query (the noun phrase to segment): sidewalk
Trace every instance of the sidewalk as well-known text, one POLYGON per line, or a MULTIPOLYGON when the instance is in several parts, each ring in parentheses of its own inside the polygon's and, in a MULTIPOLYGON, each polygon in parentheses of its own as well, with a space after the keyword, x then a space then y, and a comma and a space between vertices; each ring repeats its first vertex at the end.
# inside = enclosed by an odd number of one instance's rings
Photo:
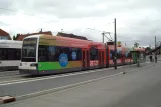
MULTIPOLYGON (((157 76, 161 75, 161 73, 156 71, 160 69, 160 68, 159 64, 156 64, 156 66, 143 68, 141 70, 137 71, 133 71, 128 73, 124 75, 115 76, 110 78, 103 79, 98 81, 86 84, 60 91, 32 98, 25 100, 18 101, 13 103, 2 105, 2 107, 101 107, 111 107, 112 105, 117 103, 118 101, 134 91, 140 89, 149 85, 152 80, 154 83, 156 76, 157 76), (157 66, 156 70, 155 69, 156 73, 152 72, 151 71, 157 66)), ((122 107, 124 106, 119 106, 122 107)))

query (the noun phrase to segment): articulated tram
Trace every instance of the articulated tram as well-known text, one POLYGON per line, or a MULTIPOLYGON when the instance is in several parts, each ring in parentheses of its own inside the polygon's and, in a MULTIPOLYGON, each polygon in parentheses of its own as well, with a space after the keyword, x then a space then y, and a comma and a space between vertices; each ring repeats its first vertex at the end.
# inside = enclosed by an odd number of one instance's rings
POLYGON ((18 67, 20 63, 21 55, 22 41, 5 40, 4 40, 0 40, 0 70, 13 70, 18 69, 18 67))
MULTIPOLYGON (((87 40, 84 40, 73 38, 64 37, 40 34, 41 35, 35 35, 28 37, 27 37, 23 40, 23 44, 21 54, 21 62, 19 66, 19 72, 22 73, 34 75, 50 74, 77 71, 92 69, 102 68, 109 67, 114 65, 114 45, 112 44, 103 43, 95 42, 87 40)), ((117 64, 119 65, 123 65, 131 63, 133 63, 133 59, 129 48, 121 46, 117 46, 117 64)))

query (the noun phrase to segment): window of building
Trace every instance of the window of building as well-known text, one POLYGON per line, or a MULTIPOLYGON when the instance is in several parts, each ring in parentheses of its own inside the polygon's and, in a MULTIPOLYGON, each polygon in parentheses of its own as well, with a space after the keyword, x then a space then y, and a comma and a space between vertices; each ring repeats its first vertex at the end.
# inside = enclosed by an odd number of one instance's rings
POLYGON ((8 37, 6 36, 0 36, 0 39, 3 40, 8 40, 8 37))

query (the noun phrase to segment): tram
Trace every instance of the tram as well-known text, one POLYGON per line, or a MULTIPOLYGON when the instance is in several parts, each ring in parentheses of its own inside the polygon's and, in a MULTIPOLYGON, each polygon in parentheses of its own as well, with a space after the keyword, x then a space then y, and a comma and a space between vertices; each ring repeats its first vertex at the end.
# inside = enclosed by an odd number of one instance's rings
MULTIPOLYGON (((85 70, 101 68, 109 67, 114 65, 114 45, 105 43, 95 42, 87 40, 81 40, 81 39, 65 37, 48 35, 42 34, 38 34, 40 35, 35 35, 24 38, 23 43, 21 54, 21 62, 19 66, 19 72, 23 74, 39 75, 50 74, 69 72, 85 70)), ((130 53, 130 50, 125 48, 126 47, 118 46, 117 57, 117 64, 120 65, 124 65, 130 63, 130 61, 133 61, 132 56, 130 53)))
POLYGON ((17 70, 20 63, 21 55, 22 41, 6 40, 0 40, 0 70, 17 70))

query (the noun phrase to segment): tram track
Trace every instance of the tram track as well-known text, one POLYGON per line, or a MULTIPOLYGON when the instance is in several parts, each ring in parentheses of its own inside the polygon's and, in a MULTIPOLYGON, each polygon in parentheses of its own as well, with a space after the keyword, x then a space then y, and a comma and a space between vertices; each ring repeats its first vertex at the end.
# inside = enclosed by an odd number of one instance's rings
MULTIPOLYGON (((32 76, 20 75, 8 77, 0 78, 0 86, 7 85, 22 83, 30 82, 39 81, 53 79, 66 77, 70 76, 79 75, 88 74, 101 71, 106 71, 108 72, 114 68, 104 68, 102 69, 90 70, 86 71, 76 72, 61 74, 54 75, 42 76, 34 77, 32 76)), ((122 68, 124 67, 124 69, 130 69, 127 67, 121 66, 117 68, 122 68)), ((129 68, 133 69, 134 69, 136 68, 132 66, 129 68)))
POLYGON ((19 75, 19 74, 18 70, 14 70, 16 71, 1 71, 0 73, 0 77, 9 76, 19 75))
MULTIPOLYGON (((78 72, 74 72, 62 74, 51 75, 43 76, 38 76, 38 77, 26 75, 18 74, 9 75, 5 76, 7 75, 3 76, 0 76, 0 85, 7 85, 11 84, 22 83, 36 81, 51 79, 54 79, 64 77, 78 75, 90 73, 94 73, 95 72, 107 70, 108 72, 108 70, 112 70, 114 68, 112 67, 110 68, 106 68, 100 69, 90 70, 78 72)), ((127 68, 130 66, 128 65, 124 66, 120 66, 117 68, 127 68)), ((131 65, 131 67, 129 68, 133 69, 133 66, 137 66, 135 65, 131 65)))
POLYGON ((112 67, 112 68, 99 69, 95 70, 91 70, 79 72, 65 73, 67 74, 54 75, 39 77, 34 78, 30 77, 23 77, 23 79, 18 79, 10 81, 4 81, 0 82, 0 95, 5 95, 18 96, 22 96, 29 95, 32 93, 39 92, 45 90, 49 90, 55 88, 67 86, 72 84, 76 84, 81 82, 88 81, 95 79, 104 77, 105 76, 111 76, 119 74, 123 74, 123 72, 139 71, 139 69, 141 69, 145 67, 146 66, 142 67, 130 66, 132 67, 117 67, 120 69, 116 70, 112 67))
MULTIPOLYGON (((44 76, 40 76, 36 77, 23 75, 15 76, 10 76, 13 77, 19 77, 17 78, 12 78, 11 80, 7 80, 1 81, 1 77, 0 80, 0 85, 8 84, 12 84, 14 82, 15 83, 16 82, 17 83, 22 82, 20 83, 25 82, 29 82, 41 80, 51 79, 63 77, 70 76, 78 75, 83 74, 96 72, 101 71, 106 69, 98 69, 96 70, 92 70, 79 72, 75 72, 62 74, 52 75, 44 76)), ((107 69, 105 70, 111 70, 109 69, 105 68, 107 69)), ((7 78, 9 77, 5 77, 3 78, 7 78)))

